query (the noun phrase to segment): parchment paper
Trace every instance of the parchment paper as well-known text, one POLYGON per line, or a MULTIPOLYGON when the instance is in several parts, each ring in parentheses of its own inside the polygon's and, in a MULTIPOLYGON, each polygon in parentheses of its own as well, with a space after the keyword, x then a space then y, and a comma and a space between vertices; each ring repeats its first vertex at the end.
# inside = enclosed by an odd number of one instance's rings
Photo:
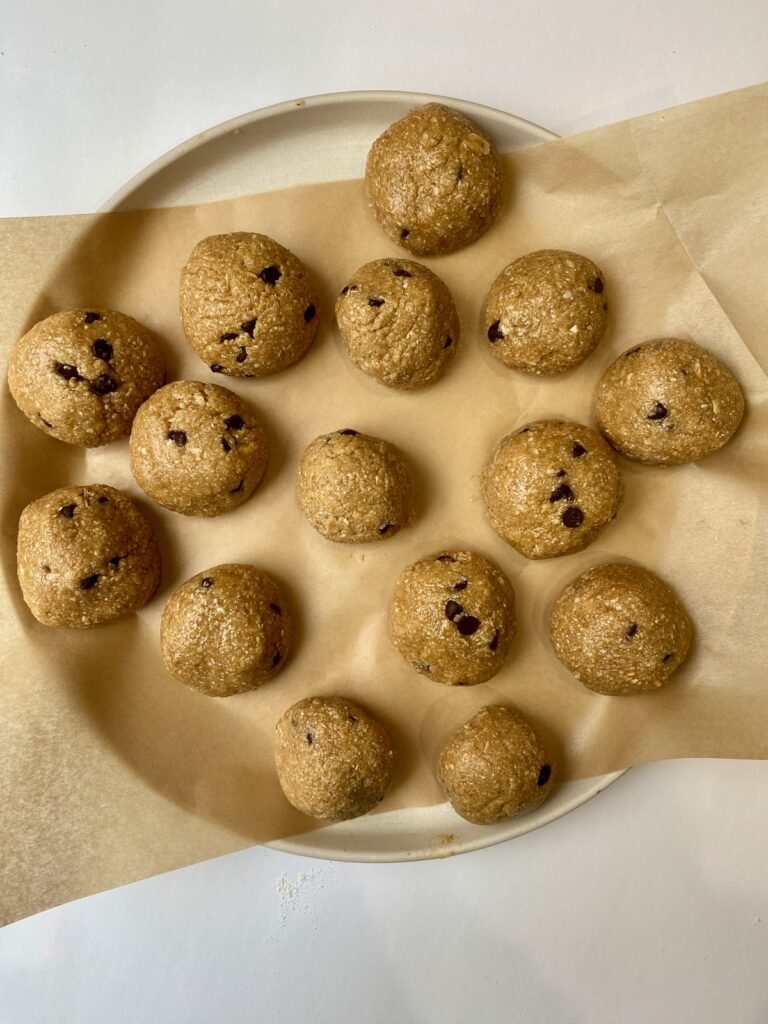
POLYGON ((766 758, 768 705, 765 566, 768 562, 768 306, 765 283, 768 278, 768 86, 759 86, 511 154, 506 159, 513 185, 499 221, 479 243, 457 254, 425 260, 452 288, 461 314, 463 334, 455 365, 440 384, 420 393, 397 393, 371 382, 346 360, 332 322, 334 295, 363 260, 397 253, 368 216, 358 181, 321 184, 195 207, 106 215, 0 221, 0 324, 4 364, 14 340, 40 318, 66 306, 112 306, 131 314, 157 332, 173 377, 212 380, 238 391, 264 419, 272 447, 267 481, 240 510, 215 520, 193 520, 164 511, 141 496, 130 475, 125 442, 88 453, 51 440, 27 423, 3 388, 0 410, 4 455, 1 483, 3 591, 0 708, 2 918, 9 921, 66 900, 312 826, 282 799, 271 762, 275 719, 289 704, 310 693, 340 693, 362 701, 392 729, 401 758, 397 781, 382 809, 440 801, 430 768, 448 732, 486 702, 511 701, 540 723, 555 750, 561 779, 583 777, 654 759, 692 756, 766 758), (528 562, 495 536, 479 504, 479 472, 497 439, 530 418, 553 415, 591 421, 592 392, 605 365, 630 344, 663 335, 691 336, 716 352, 737 374, 748 397, 748 414, 734 442, 700 464, 666 470, 622 462, 627 497, 615 523, 584 553, 541 563, 528 562), (154 600, 131 620, 85 632, 48 629, 35 622, 22 603, 15 576, 15 533, 24 504, 65 483, 111 483, 138 498, 158 531, 164 558, 163 585, 154 600), (198 238, 229 230, 257 230, 275 237, 303 257, 322 288, 322 331, 301 363, 269 379, 244 381, 212 376, 182 338, 176 300, 179 270, 198 238), (636 559, 674 583, 696 623, 696 646, 673 685, 654 695, 613 699, 586 692, 560 665, 546 642, 546 611, 562 585, 591 564, 616 559, 636 559), (298 625, 294 654, 276 680, 254 693, 217 701, 198 695, 164 675, 158 651, 159 616, 170 591, 191 574, 224 561, 251 561, 277 576, 290 597, 298 625), (405 563, 453 545, 469 546, 495 559, 515 583, 519 609, 519 638, 501 675, 476 688, 448 689, 414 674, 387 640, 386 609, 394 580, 405 563), (486 353, 480 327, 481 302, 496 273, 512 258, 539 247, 572 248, 596 260, 605 272, 612 317, 610 337, 579 370, 558 378, 537 381, 512 373, 486 353), (413 527, 382 543, 355 548, 328 543, 310 528, 297 509, 293 485, 301 451, 319 433, 349 426, 388 438, 407 454, 417 481, 419 517, 413 527))

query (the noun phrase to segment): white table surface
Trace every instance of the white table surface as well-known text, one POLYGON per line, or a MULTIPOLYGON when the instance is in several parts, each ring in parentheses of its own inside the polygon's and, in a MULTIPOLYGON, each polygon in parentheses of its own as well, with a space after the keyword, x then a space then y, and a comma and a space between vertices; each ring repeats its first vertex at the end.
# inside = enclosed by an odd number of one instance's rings
MULTIPOLYGON (((639 767, 584 808, 546 828, 499 847, 442 862, 373 866, 308 861, 257 848, 67 905, 0 931, 0 1021, 4 1024, 231 1024, 280 1021, 378 1022, 531 1021, 599 1024, 764 1024, 768 1019, 768 763, 687 761, 639 767)), ((0 22, 0 216, 92 211, 132 173, 179 141, 225 118, 284 99, 345 89, 411 89, 458 96, 498 106, 566 134, 768 78, 768 11, 763 0, 628 3, 416 0, 259 3, 193 0, 41 4, 4 0, 0 22)))

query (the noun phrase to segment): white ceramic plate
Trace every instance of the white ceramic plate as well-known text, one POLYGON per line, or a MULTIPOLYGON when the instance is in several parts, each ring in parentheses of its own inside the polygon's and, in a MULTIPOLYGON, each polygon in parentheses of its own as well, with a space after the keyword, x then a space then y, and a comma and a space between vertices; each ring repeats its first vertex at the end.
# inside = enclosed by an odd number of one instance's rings
MULTIPOLYGON (((199 203, 311 182, 361 177, 370 143, 389 125, 415 106, 437 100, 461 111, 487 130, 502 151, 519 148, 555 138, 553 133, 507 113, 465 101, 409 92, 352 92, 299 99, 252 112, 205 131, 170 151, 135 176, 104 205, 103 210, 120 210, 199 203)), ((390 861, 444 857, 492 845, 540 827, 581 805, 617 779, 622 771, 607 776, 557 785, 544 807, 516 820, 485 827, 471 825, 456 815, 448 804, 389 812, 365 817, 271 843, 272 847, 296 854, 337 860, 390 861)))

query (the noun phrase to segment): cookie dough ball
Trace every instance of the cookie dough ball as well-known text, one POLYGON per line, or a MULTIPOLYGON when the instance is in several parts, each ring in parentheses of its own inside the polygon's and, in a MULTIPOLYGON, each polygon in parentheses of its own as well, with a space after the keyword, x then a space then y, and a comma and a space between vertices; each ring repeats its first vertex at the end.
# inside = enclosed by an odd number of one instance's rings
POLYGON ((18 406, 33 424, 45 433, 67 443, 87 447, 96 447, 107 444, 129 434, 134 417, 140 405, 165 381, 165 367, 161 353, 149 332, 129 316, 113 310, 74 309, 54 314, 39 322, 17 342, 11 354, 8 373, 9 388, 18 406))
POLYGON ((267 236, 253 233, 239 232, 207 237, 197 244, 182 272, 180 288, 180 311, 183 330, 192 346, 213 372, 242 377, 260 377, 279 371, 297 361, 311 345, 318 327, 316 292, 305 267, 291 252, 267 236))
POLYGON ((502 667, 515 634, 515 603, 513 587, 503 573, 487 559, 471 551, 452 551, 432 555, 404 568, 397 581, 390 609, 390 633, 393 644, 405 660, 418 672, 438 682, 450 685, 474 685, 486 681, 498 673, 502 667))
POLYGON ((491 353, 509 367, 529 374, 542 375, 557 374, 571 369, 583 362, 604 336, 607 324, 607 297, 602 271, 586 257, 566 251, 543 250, 528 254, 509 264, 496 278, 487 297, 484 314, 485 328, 491 353))
POLYGON ((220 386, 193 381, 179 381, 167 385, 155 393, 141 408, 136 416, 130 439, 131 466, 135 479, 144 492, 164 507, 188 516, 215 516, 239 506, 250 496, 264 475, 268 454, 266 435, 254 416, 237 395, 220 386))
POLYGON ((183 583, 170 598, 163 612, 160 635, 162 655, 167 671, 179 681, 210 696, 224 697, 254 689, 275 675, 283 666, 290 646, 292 631, 292 620, 284 598, 276 582, 267 574, 250 565, 225 563, 200 573, 183 583))
POLYGON ((692 623, 673 590, 653 573, 639 566, 624 564, 604 564, 588 570, 570 583, 558 598, 552 609, 549 626, 551 642, 559 659, 586 687, 600 693, 612 695, 640 693, 662 687, 685 658, 692 639, 692 623))
POLYGON ((579 423, 557 420, 541 420, 526 425, 500 441, 484 471, 482 486, 483 499, 491 525, 503 539, 527 558, 541 559, 580 551, 592 543, 617 513, 622 494, 620 474, 611 450, 598 434, 579 423))
POLYGON ((439 780, 456 812, 468 821, 477 824, 492 824, 538 807, 547 797, 551 788, 553 775, 551 759, 532 725, 516 709, 500 706, 487 706, 479 711, 452 736, 440 754, 438 772, 439 780))
POLYGON ((380 259, 368 263, 358 269, 342 290, 336 304, 337 323, 349 357, 364 372, 387 386, 402 389, 412 389, 432 384, 443 375, 456 350, 460 331, 459 319, 451 293, 441 279, 421 264, 406 260, 380 259))
POLYGON ((160 553, 152 528, 134 502, 122 492, 105 485, 62 487, 29 504, 22 513, 19 525, 17 555, 19 580, 24 600, 37 620, 45 625, 69 627, 90 627, 129 615, 144 605, 154 593, 160 581, 160 553))
POLYGON ((494 220, 500 206, 503 178, 503 163, 492 142, 485 133, 461 113, 439 104, 429 104, 413 111, 392 125, 373 143, 367 159, 365 184, 368 201, 375 218, 390 238, 416 255, 446 253, 470 244, 482 235, 494 220))
POLYGON ((596 415, 599 427, 614 447, 627 457, 649 464, 678 464, 698 460, 724 446, 739 426, 745 407, 743 393, 735 377, 713 354, 691 341, 673 338, 664 338, 645 343, 627 351, 609 366, 599 383, 596 399, 596 415))
POLYGON ((354 702, 334 697, 311 697, 296 703, 285 712, 277 724, 275 754, 279 783, 288 801, 301 812, 312 817, 336 821, 354 818, 366 813, 384 799, 392 780, 394 765, 394 750, 389 736, 377 721, 354 702))

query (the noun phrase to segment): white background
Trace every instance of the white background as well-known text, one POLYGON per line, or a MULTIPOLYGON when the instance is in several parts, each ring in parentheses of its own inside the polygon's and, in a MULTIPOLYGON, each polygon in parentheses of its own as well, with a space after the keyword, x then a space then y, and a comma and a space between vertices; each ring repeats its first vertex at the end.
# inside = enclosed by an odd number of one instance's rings
MULTIPOLYGON (((441 862, 380 866, 310 862, 258 848, 68 905, 6 928, 0 935, 0 1023, 5 1024, 232 1024, 280 1021, 379 1022, 528 1021, 573 1024, 764 1024, 768 1019, 768 764, 700 761, 659 764, 634 770, 588 805, 544 829, 497 848, 441 862)), ((4 0, 0 9, 0 216, 91 211, 136 170, 178 142, 223 119, 280 100, 343 89, 409 89, 458 96, 498 106, 565 134, 768 78, 768 11, 763 0, 668 2, 379 0, 338 3, 174 0, 39 2, 4 0)))

